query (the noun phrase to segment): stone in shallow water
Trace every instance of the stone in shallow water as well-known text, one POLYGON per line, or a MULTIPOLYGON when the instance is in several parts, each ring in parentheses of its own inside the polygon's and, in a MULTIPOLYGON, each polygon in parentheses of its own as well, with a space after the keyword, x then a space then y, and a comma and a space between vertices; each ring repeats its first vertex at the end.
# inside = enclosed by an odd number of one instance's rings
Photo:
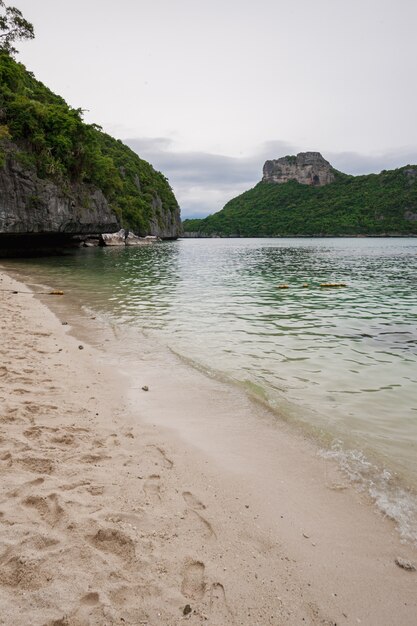
POLYGON ((122 229, 115 233, 103 233, 100 240, 102 245, 107 246, 133 246, 148 245, 155 242, 159 239, 155 236, 139 237, 132 233, 123 229, 122 229))
POLYGON ((124 228, 115 233, 102 233, 100 240, 102 245, 109 246, 121 246, 125 245, 126 234, 124 228))
POLYGON ((157 237, 149 236, 142 238, 137 236, 132 233, 129 233, 126 238, 125 241, 126 246, 130 246, 147 245, 151 244, 157 241, 157 237))

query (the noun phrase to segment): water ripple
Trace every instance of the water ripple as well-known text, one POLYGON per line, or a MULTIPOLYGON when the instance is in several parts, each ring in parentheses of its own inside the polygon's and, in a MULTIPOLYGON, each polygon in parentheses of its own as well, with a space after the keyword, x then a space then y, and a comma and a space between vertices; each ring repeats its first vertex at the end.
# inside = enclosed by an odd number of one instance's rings
POLYGON ((46 283, 55 281, 91 308, 108 313, 115 322, 148 329, 179 353, 206 368, 248 385, 282 413, 290 406, 298 418, 353 444, 358 449, 371 449, 395 464, 400 459, 401 470, 417 485, 414 443, 417 439, 416 401, 417 339, 417 239, 321 239, 218 240, 180 241, 142 248, 85 250, 74 256, 34 261, 29 263, 46 283), (346 282, 347 288, 322 289, 320 283, 346 282), (277 289, 281 284, 288 284, 288 289, 277 289))

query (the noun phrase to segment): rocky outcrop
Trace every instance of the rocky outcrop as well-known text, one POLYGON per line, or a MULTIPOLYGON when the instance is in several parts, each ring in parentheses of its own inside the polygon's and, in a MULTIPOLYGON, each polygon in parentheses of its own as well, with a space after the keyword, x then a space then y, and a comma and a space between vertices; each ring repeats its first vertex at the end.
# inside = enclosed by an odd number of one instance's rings
POLYGON ((122 229, 115 233, 104 233, 100 235, 99 245, 106 246, 136 246, 147 245, 155 243, 159 239, 154 236, 139 237, 128 231, 124 229, 122 229))
POLYGON ((162 239, 175 239, 182 235, 182 227, 179 206, 172 210, 164 210, 162 202, 157 194, 152 201, 152 214, 149 222, 151 235, 156 236, 162 239))
POLYGON ((87 185, 67 185, 60 187, 50 180, 41 180, 33 170, 22 165, 19 160, 19 151, 7 153, 4 166, 0 168, 0 234, 12 235, 23 234, 57 234, 61 235, 99 233, 105 231, 113 231, 119 228, 117 220, 101 190, 87 185))
POLYGON ((67 180, 60 185, 52 180, 39 178, 35 170, 24 163, 24 155, 17 146, 8 141, 6 146, 4 162, 0 169, 0 256, 15 256, 56 253, 67 247, 79 246, 81 241, 86 247, 97 245, 101 233, 111 233, 106 242, 101 238, 101 245, 144 245, 154 242, 156 238, 174 239, 181 235, 182 229, 179 207, 165 208, 156 192, 152 201, 149 219, 149 237, 138 237, 131 231, 126 238, 124 230, 119 231, 120 225, 114 211, 101 190, 91 185, 83 184, 70 184, 67 180), (86 242, 88 235, 95 235, 96 241, 86 242), (121 232, 120 242, 115 242, 121 232))
POLYGON ((323 186, 332 183, 335 179, 334 171, 329 162, 325 160, 319 152, 306 152, 297 154, 297 156, 287 156, 274 160, 269 160, 265 162, 263 169, 263 176, 262 181, 271 183, 282 184, 294 180, 302 184, 313 186, 323 186))

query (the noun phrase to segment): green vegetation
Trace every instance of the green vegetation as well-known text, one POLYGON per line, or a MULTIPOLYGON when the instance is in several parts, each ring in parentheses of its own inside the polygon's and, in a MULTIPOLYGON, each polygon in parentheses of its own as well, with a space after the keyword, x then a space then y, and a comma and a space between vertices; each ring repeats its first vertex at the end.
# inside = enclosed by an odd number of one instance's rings
POLYGON ((0 0, 0 51, 5 52, 11 55, 16 54, 17 52, 13 45, 16 41, 34 38, 34 30, 33 25, 24 18, 20 10, 14 7, 5 6, 4 0, 0 0))
POLYGON ((260 182, 252 189, 229 201, 221 211, 202 220, 184 220, 184 232, 197 232, 209 235, 254 237, 287 236, 333 236, 398 234, 403 235, 417 234, 417 166, 406 166, 400 169, 362 176, 350 176, 338 173, 337 181, 322 187, 311 187, 292 181, 282 184, 260 182))
POLYGON ((4 163, 6 154, 14 151, 14 157, 25 168, 34 168, 39 177, 52 180, 63 189, 69 189, 70 185, 87 184, 100 188, 123 225, 142 235, 149 233, 149 219, 159 198, 162 202, 163 211, 175 212, 178 207, 176 199, 165 177, 121 142, 102 132, 99 126, 83 123, 82 110, 71 108, 61 97, 54 94, 21 65, 0 45, 0 168, 4 163))

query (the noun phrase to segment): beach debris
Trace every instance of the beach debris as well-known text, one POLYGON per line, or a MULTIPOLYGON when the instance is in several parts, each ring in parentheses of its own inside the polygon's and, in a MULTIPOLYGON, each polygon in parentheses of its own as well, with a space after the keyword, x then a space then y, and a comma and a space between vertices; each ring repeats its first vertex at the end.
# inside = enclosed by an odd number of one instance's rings
POLYGON ((303 532, 303 537, 307 539, 311 538, 310 537, 308 534, 304 533, 303 532))
POLYGON ((68 325, 68 322, 67 321, 63 321, 62 324, 63 325, 68 325))
POLYGON ((79 345, 78 348, 79 350, 83 350, 84 348, 84 346, 83 345, 79 345))
POLYGON ((341 287, 345 287, 348 285, 345 283, 320 283, 320 287, 323 288, 334 288, 341 287))
POLYGON ((183 610, 183 615, 187 615, 191 613, 192 611, 192 609, 190 605, 188 604, 186 604, 183 610))
POLYGON ((64 291, 58 290, 54 290, 49 292, 49 295, 64 295, 64 291))
POLYGON ((148 391, 149 389, 150 388, 146 385, 143 385, 142 388, 143 391, 148 391))
POLYGON ((399 567, 408 571, 416 571, 416 566, 411 562, 407 560, 400 557, 395 558, 395 562, 399 567))

